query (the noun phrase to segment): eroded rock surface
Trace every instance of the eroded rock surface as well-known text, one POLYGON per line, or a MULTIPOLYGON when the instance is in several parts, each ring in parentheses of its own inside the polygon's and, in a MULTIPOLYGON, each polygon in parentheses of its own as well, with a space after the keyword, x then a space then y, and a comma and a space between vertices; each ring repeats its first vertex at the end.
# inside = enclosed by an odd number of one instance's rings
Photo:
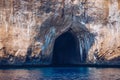
POLYGON ((0 0, 0 64, 18 64, 16 65, 25 64, 51 64, 53 53, 54 44, 57 37, 66 32, 69 30, 76 36, 79 42, 79 45, 80 59, 84 60, 83 58, 86 54, 86 61, 84 62, 91 63, 103 63, 108 62, 117 64, 119 63, 120 55, 120 4, 120 0, 0 0))

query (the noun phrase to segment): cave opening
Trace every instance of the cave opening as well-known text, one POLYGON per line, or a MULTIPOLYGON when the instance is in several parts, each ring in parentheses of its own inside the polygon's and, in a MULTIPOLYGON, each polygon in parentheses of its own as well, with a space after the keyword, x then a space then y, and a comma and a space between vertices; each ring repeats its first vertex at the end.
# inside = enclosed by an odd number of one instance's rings
POLYGON ((80 60, 80 56, 79 52, 80 54, 79 49, 79 42, 77 38, 72 32, 68 31, 62 34, 57 38, 56 39, 54 45, 53 52, 52 61, 52 65, 66 65, 79 64, 81 62, 80 60))

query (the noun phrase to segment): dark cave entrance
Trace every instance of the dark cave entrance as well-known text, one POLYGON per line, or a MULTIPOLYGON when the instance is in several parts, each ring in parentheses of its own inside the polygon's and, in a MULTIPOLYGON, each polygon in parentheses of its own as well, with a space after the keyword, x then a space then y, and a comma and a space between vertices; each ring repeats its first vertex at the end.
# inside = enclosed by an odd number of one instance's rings
POLYGON ((64 33, 58 37, 55 41, 53 50, 52 65, 61 65, 74 64, 78 64, 82 61, 80 61, 79 46, 79 42, 77 38, 72 32, 68 31, 64 33))

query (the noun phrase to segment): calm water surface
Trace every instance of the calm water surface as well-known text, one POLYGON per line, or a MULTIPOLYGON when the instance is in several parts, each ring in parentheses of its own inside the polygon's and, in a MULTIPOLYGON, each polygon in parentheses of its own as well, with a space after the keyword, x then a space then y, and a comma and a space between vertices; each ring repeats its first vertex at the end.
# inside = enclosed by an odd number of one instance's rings
POLYGON ((92 68, 80 67, 74 68, 76 67, 67 67, 53 68, 55 67, 51 68, 52 67, 48 68, 37 68, 21 69, 1 69, 0 72, 0 80, 120 80, 120 68, 92 68))

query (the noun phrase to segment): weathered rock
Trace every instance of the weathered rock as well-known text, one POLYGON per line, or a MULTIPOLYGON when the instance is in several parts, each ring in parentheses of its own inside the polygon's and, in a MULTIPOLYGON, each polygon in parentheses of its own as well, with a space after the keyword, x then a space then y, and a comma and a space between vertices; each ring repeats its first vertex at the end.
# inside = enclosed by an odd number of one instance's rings
POLYGON ((51 64, 52 62, 52 58, 53 54, 54 44, 57 38, 64 33, 68 31, 70 31, 76 38, 79 42, 79 50, 81 62, 85 62, 98 63, 102 61, 102 63, 106 62, 110 62, 114 61, 115 65, 119 63, 120 53, 120 26, 119 28, 120 22, 120 0, 5 0, 0 2, 0 8, 0 59, 2 65, 4 61, 7 64, 51 64))

